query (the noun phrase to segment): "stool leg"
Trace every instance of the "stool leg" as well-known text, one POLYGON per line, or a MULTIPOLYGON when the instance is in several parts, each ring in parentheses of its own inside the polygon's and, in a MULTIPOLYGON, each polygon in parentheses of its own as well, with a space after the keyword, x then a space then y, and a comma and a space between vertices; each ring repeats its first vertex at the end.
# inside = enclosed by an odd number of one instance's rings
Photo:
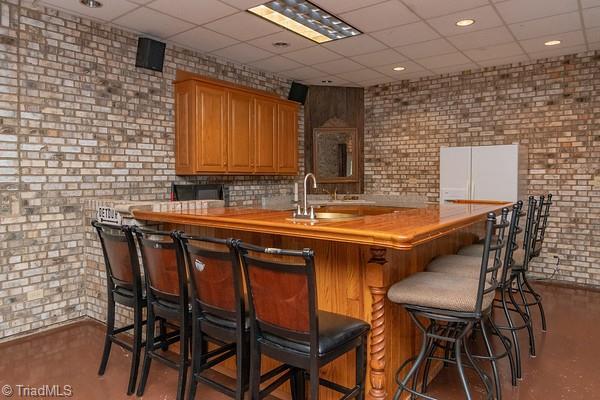
POLYGON ((252 349, 250 353, 250 386, 251 400, 260 400, 260 386, 261 364, 261 354, 259 346, 254 336, 251 340, 252 342, 252 349))
MULTIPOLYGON (((404 378, 399 384, 393 398, 395 400, 399 400, 402 393, 403 393, 408 382, 415 373, 419 368, 425 357, 429 348, 431 339, 427 336, 427 332, 423 328, 423 341, 421 349, 413 364, 411 368, 407 374, 404 378)), ((410 360, 407 360, 404 364, 400 366, 396 375, 397 376, 401 370, 405 367, 410 360)))
MULTIPOLYGON (((490 358, 490 360, 494 377, 494 384, 496 391, 496 398, 499 400, 502 398, 501 385, 499 373, 496 361, 486 327, 485 326, 486 320, 482 320, 480 324, 481 326, 482 335, 484 340, 488 355, 490 358)), ((507 353, 509 357, 510 359, 510 354, 507 353)), ((491 319, 491 316, 488 318, 491 319)))
POLYGON ((142 369, 142 373, 136 395, 140 397, 144 394, 145 388, 147 381, 152 360, 149 353, 154 350, 155 324, 155 318, 154 313, 152 309, 152 305, 149 303, 147 313, 146 336, 146 344, 145 348, 143 365, 142 369))
POLYGON ((511 333, 512 339, 512 344, 514 348, 515 359, 516 373, 517 378, 520 379, 522 378, 522 367, 520 355, 520 346, 515 326, 511 317, 510 312, 508 305, 506 301, 506 294, 507 290, 512 290, 510 281, 508 287, 504 288, 500 291, 501 295, 501 301, 503 310, 511 333))
POLYGON ((466 376, 464 372, 464 368, 462 364, 462 358, 461 353, 463 344, 462 343, 462 338, 458 338, 455 343, 455 351, 456 363, 460 378, 467 400, 472 400, 472 397, 470 393, 468 382, 466 376))
POLYGON ((361 389, 357 397, 358 400, 364 400, 365 396, 365 386, 367 363, 367 357, 366 338, 365 334, 361 339, 361 344, 356 350, 356 385, 361 389))
POLYGON ((529 338, 529 351, 531 358, 536 356, 535 342, 535 338, 532 325, 531 313, 527 304, 527 300, 523 291, 521 277, 520 272, 517 276, 517 290, 523 302, 525 312, 523 311, 515 299, 513 293, 509 291, 509 295, 514 306, 520 314, 526 326, 528 332, 529 338))
POLYGON ((111 337, 112 337, 114 331, 115 313, 115 303, 110 294, 109 297, 107 307, 107 314, 106 331, 104 347, 101 362, 98 373, 99 375, 103 375, 105 371, 109 357, 111 349, 112 341, 111 337))
POLYGON ((165 351, 167 351, 169 347, 167 336, 166 321, 163 317, 157 320, 159 320, 159 329, 161 342, 161 349, 165 351))
POLYGON ((493 389, 492 385, 489 378, 483 371, 476 362, 469 349, 469 340, 463 340, 463 346, 467 359, 473 368, 484 385, 486 390, 488 400, 492 397, 493 389))
POLYGON ((292 400, 305 400, 305 387, 306 383, 305 381, 304 370, 296 368, 292 373, 290 380, 291 392, 291 396, 292 400))
POLYGON ((502 334, 496 325, 492 316, 488 320, 488 321, 493 332, 500 338, 506 352, 509 362, 510 369, 511 375, 511 380, 512 386, 517 386, 517 378, 515 368, 515 363, 512 352, 511 346, 507 343, 511 340, 502 334))
POLYGON ((236 389, 235 400, 243 400, 244 396, 245 388, 248 378, 247 379, 248 369, 248 359, 249 353, 247 348, 248 344, 241 335, 237 338, 236 349, 236 389))
POLYGON ((132 357, 130 375, 128 388, 127 395, 130 395, 134 393, 136 388, 136 383, 139 366, 140 357, 142 342, 142 310, 141 305, 137 304, 134 308, 134 340, 132 350, 132 357))
POLYGON ((310 362, 310 369, 309 373, 310 377, 310 400, 319 400, 319 389, 320 384, 319 379, 320 381, 319 366, 316 359, 312 359, 310 362))
POLYGON ((188 391, 188 400, 194 400, 196 393, 197 387, 197 383, 196 374, 200 373, 202 361, 202 358, 204 354, 202 350, 202 333, 200 330, 200 325, 199 321, 195 317, 193 323, 194 326, 192 330, 192 356, 191 354, 192 364, 191 373, 188 391))
MULTIPOLYGON (((189 319, 185 315, 181 318, 180 341, 180 351, 179 366, 178 379, 177 396, 177 400, 184 400, 185 396, 185 392, 187 375, 189 350, 190 345, 189 341, 190 337, 189 319)), ((187 309, 182 312, 186 313, 187 309)))
POLYGON ((523 277, 522 278, 524 283, 536 300, 540 313, 542 324, 542 331, 545 332, 547 331, 547 325, 545 313, 542 303, 542 298, 533 288, 530 284, 527 278, 525 273, 523 273, 523 277))

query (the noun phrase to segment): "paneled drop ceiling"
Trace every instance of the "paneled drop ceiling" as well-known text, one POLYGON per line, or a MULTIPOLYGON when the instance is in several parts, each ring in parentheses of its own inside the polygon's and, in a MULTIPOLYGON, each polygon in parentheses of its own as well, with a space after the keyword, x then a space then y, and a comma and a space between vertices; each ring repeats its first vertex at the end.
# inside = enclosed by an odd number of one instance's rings
POLYGON ((48 6, 85 16, 188 48, 281 75, 309 84, 370 86, 375 84, 518 62, 590 50, 600 49, 600 0, 310 0, 316 4, 362 31, 361 35, 320 45, 244 11, 267 0, 101 0, 103 7, 95 9, 85 7, 77 0, 41 0, 48 6), (456 22, 463 19, 474 19, 475 23, 466 27, 457 27, 456 22), (559 45, 545 46, 550 40, 561 40, 559 45), (289 43, 288 47, 274 47, 275 42, 289 43), (396 66, 405 67, 404 71, 393 71, 396 66))

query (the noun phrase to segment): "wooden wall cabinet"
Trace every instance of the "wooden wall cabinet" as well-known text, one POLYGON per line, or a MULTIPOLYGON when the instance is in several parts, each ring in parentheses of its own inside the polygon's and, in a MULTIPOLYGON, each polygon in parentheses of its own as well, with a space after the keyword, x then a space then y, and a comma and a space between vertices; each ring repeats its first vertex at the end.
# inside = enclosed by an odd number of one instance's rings
POLYGON ((186 74, 184 79, 175 80, 175 158, 176 174, 181 175, 214 174, 245 175, 296 175, 298 171, 298 104, 279 98, 271 94, 218 81, 186 74))

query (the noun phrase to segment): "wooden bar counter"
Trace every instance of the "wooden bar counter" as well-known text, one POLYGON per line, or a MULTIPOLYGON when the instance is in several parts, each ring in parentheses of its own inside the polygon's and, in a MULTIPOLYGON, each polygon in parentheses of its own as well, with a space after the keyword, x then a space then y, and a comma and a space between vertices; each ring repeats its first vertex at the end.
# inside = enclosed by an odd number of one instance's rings
MULTIPOLYGON (((460 204, 432 205, 415 208, 360 206, 354 205, 330 207, 325 211, 353 213, 355 217, 341 220, 298 221, 291 218, 291 211, 279 211, 245 208, 215 208, 176 212, 157 212, 133 209, 135 219, 164 223, 166 229, 178 229, 193 234, 211 235, 224 238, 232 237, 263 246, 301 249, 307 247, 312 248, 315 252, 319 308, 325 310, 363 319, 371 324, 367 379, 367 397, 371 399, 391 398, 395 389, 394 374, 399 365, 418 351, 421 339, 407 313, 399 306, 389 302, 386 297, 386 291, 394 283, 424 269, 431 259, 440 255, 455 253, 461 246, 472 243, 483 234, 483 223, 488 212, 495 211, 508 204, 496 202, 477 203, 469 202, 460 204)), ((322 376, 350 385, 354 382, 354 354, 349 354, 322 369, 322 376)), ((321 399, 337 398, 337 394, 322 387, 321 399)))

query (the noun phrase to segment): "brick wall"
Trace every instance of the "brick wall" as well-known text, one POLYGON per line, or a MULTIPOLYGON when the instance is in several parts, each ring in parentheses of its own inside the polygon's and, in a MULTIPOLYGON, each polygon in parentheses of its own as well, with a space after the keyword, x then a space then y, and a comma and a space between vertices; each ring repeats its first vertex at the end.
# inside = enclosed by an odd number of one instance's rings
POLYGON ((417 81, 375 86, 365 90, 365 189, 367 193, 399 193, 416 191, 432 201, 438 201, 439 146, 454 146, 522 143, 528 145, 528 193, 533 194, 554 193, 556 202, 553 208, 544 253, 533 265, 533 272, 548 278, 554 269, 556 254, 560 259, 560 270, 555 279, 589 285, 600 286, 600 52, 590 52, 539 61, 525 65, 511 65, 422 79, 417 81))
MULTIPOLYGON (((0 0, 0 331, 0 338, 61 322, 87 314, 84 280, 83 250, 85 246, 84 205, 88 200, 100 198, 146 200, 166 198, 171 181, 184 181, 174 175, 173 142, 173 81, 178 68, 287 96, 290 82, 279 77, 168 45, 163 73, 134 68, 137 39, 135 34, 49 9, 24 7, 18 0, 0 0)), ((229 198, 232 205, 249 205, 261 196, 291 193, 295 177, 198 177, 187 180, 221 182, 229 184, 229 198)), ((301 124, 298 136, 303 137, 301 124)), ((302 109, 298 121, 303 121, 302 109)))

